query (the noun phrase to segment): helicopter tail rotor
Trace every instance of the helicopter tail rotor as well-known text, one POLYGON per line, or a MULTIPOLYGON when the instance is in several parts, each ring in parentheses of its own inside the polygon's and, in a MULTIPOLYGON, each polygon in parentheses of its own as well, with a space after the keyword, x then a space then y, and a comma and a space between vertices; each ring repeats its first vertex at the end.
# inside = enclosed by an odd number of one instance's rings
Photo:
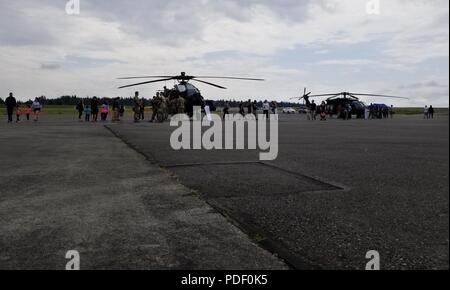
POLYGON ((307 94, 307 88, 305 87, 304 89, 303 96, 299 97, 294 97, 290 99, 293 99, 304 100, 310 97, 310 96, 312 92, 308 92, 307 94))

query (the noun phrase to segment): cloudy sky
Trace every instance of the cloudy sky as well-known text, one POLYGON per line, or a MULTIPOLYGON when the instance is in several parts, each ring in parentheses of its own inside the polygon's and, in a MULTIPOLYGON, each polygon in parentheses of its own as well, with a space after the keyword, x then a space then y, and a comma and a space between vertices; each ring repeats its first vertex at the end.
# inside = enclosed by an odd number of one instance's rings
MULTIPOLYGON (((198 86, 206 98, 250 98, 287 100, 291 97, 298 96, 305 86, 314 93, 327 93, 345 91, 392 94, 410 97, 410 101, 386 101, 396 105, 424 105, 449 106, 449 4, 448 0, 380 0, 380 14, 369 14, 366 8, 368 0, 131 0, 81 0, 80 15, 67 15, 66 9, 67 0, 0 0, 0 96, 4 98, 12 90, 19 99, 27 99, 38 95, 55 96, 74 94, 81 96, 129 96, 135 89, 117 90, 118 85, 128 84, 115 78, 123 76, 146 75, 173 75, 185 71, 192 75, 221 75, 265 78, 266 82, 262 83, 221 80, 217 82, 229 88, 225 91, 202 85, 198 86)), ((163 84, 138 87, 142 95, 149 97, 163 84)), ((368 102, 377 100, 364 99, 368 102)))

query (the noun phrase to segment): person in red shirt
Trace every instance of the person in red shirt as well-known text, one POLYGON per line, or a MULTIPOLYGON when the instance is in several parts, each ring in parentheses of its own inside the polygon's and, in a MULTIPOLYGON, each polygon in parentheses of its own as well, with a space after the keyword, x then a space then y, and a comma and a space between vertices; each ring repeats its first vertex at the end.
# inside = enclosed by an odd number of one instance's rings
POLYGON ((25 108, 25 112, 27 120, 28 121, 30 120, 30 116, 32 112, 32 109, 30 105, 27 105, 26 110, 25 108))
POLYGON ((16 118, 16 123, 20 122, 20 117, 22 114, 22 109, 20 105, 18 104, 17 103, 16 110, 16 114, 17 120, 16 118))

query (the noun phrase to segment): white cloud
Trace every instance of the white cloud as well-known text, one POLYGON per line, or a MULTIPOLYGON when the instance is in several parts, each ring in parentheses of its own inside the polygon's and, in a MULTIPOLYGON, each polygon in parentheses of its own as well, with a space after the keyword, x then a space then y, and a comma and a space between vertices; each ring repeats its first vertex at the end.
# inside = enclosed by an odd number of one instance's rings
MULTIPOLYGON (((226 91, 200 86, 206 96, 232 97, 236 96, 275 97, 285 98, 298 94, 306 84, 316 90, 343 90, 338 85, 359 85, 357 89, 376 93, 399 88, 403 85, 421 82, 420 73, 424 67, 434 75, 448 77, 448 64, 434 65, 434 60, 441 59, 448 61, 449 40, 448 19, 448 0, 382 0, 381 15, 368 15, 365 10, 366 0, 276 1, 229 1, 193 0, 181 5, 179 0, 157 1, 104 1, 82 0, 81 16, 66 16, 64 1, 46 0, 40 2, 21 0, 12 2, 0 0, 0 47, 1 73, 0 94, 6 94, 11 90, 25 98, 41 94, 52 96, 66 94, 114 96, 118 94, 127 94, 132 91, 119 91, 115 88, 121 84, 115 77, 130 75, 173 74, 183 71, 194 74, 218 74, 262 77, 267 79, 267 83, 224 82, 230 89, 226 91), (321 59, 305 60, 296 68, 289 65, 289 61, 277 62, 279 54, 300 52, 310 50, 321 59), (354 44, 362 44, 379 48, 377 52, 361 57, 361 51, 354 51, 354 44), (361 73, 369 69, 374 75, 369 79, 363 79, 361 73), (338 46, 348 48, 343 55, 336 52, 338 46), (334 82, 329 73, 331 67, 337 71, 334 82), (214 55, 215 59, 210 59, 207 55, 214 55), (233 52, 229 57, 227 51, 233 52)), ((434 101, 435 91, 427 90, 422 97, 410 103, 419 106, 423 100, 434 101)), ((148 94, 157 89, 157 85, 139 88, 148 94)), ((448 105, 448 99, 439 98, 440 105, 448 105)), ((400 93, 415 93, 400 88, 400 93)))

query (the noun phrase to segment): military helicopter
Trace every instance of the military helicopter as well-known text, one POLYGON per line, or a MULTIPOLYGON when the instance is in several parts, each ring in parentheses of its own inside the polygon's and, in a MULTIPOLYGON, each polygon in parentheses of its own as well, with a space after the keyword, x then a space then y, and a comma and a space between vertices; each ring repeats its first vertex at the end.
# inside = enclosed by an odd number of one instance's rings
MULTIPOLYGON (((205 101, 199 89, 189 82, 193 81, 205 84, 221 89, 226 89, 228 88, 200 79, 223 79, 234 80, 257 81, 264 81, 264 79, 252 78, 228 77, 206 76, 188 76, 185 72, 181 72, 180 75, 172 76, 153 76, 131 77, 118 78, 122 80, 141 79, 151 79, 156 78, 156 80, 152 80, 123 86, 119 87, 119 89, 143 85, 160 82, 173 81, 177 82, 172 89, 165 89, 164 93, 166 97, 183 97, 185 100, 186 113, 190 116, 192 116, 194 106, 205 106, 205 101)), ((207 102, 211 108, 212 103, 211 101, 207 102)))
POLYGON ((306 101, 306 106, 310 109, 311 103, 310 98, 329 97, 326 101, 326 103, 331 109, 332 107, 331 114, 338 114, 338 108, 346 106, 348 104, 350 104, 352 108, 352 114, 357 116, 357 118, 364 118, 367 107, 367 105, 356 96, 375 97, 383 98, 402 99, 410 99, 408 98, 395 96, 374 94, 356 93, 345 92, 337 93, 325 94, 315 95, 311 95, 311 92, 307 93, 307 89, 305 87, 303 97, 292 98, 306 101))

